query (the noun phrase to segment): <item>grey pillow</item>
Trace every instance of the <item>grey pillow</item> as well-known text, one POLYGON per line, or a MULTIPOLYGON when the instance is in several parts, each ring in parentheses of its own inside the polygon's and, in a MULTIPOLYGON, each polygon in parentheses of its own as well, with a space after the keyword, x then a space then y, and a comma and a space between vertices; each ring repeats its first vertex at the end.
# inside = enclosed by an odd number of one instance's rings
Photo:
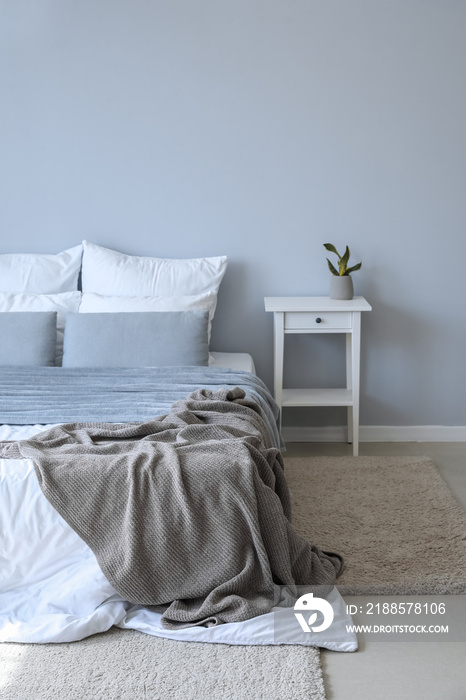
POLYGON ((52 312, 0 312, 0 365, 21 366, 53 366, 55 357, 57 314, 52 312))
POLYGON ((63 366, 70 367, 116 367, 183 366, 190 365, 207 366, 209 357, 208 336, 208 311, 185 311, 181 312, 132 312, 110 313, 68 313, 65 326, 63 366))

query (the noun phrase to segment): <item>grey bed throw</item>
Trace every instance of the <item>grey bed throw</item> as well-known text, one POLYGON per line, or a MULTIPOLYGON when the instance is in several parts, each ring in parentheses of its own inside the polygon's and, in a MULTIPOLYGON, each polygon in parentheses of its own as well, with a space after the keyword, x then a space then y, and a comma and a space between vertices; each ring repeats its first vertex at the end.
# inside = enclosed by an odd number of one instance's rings
POLYGON ((242 621, 270 610, 274 603, 274 584, 332 585, 343 564, 339 555, 322 552, 299 537, 290 524, 290 501, 281 458, 257 402, 248 399, 241 388, 223 388, 216 391, 201 389, 174 403, 169 413, 154 420, 133 424, 76 423, 51 428, 26 441, 0 444, 0 456, 31 458, 44 495, 68 523, 92 549, 104 574, 119 594, 132 603, 160 608, 164 627, 171 628, 242 621))
POLYGON ((183 399, 198 388, 213 390, 237 386, 243 389, 247 396, 258 403, 278 446, 280 442, 277 426, 278 408, 264 383, 255 375, 248 372, 215 367, 194 367, 100 368, 31 367, 6 367, 0 367, 0 424, 24 424, 29 425, 95 421, 118 422, 133 422, 149 420, 155 416, 168 413, 174 401, 183 399))

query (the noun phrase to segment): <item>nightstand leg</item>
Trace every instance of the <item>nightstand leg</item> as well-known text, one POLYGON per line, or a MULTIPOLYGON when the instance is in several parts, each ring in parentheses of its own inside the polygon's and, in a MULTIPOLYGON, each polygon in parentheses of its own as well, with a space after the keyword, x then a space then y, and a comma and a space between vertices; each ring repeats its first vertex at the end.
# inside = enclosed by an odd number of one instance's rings
POLYGON ((358 312, 353 312, 352 355, 352 382, 353 404, 352 419, 353 417, 353 455, 358 457, 359 451, 359 405, 360 383, 360 342, 361 314, 358 312))
POLYGON ((279 421, 279 427, 280 433, 282 428, 282 415, 283 409, 282 405, 283 395, 283 375, 284 353, 284 312, 276 312, 274 315, 274 398, 280 410, 279 421))
MULTIPOLYGON (((346 388, 351 391, 353 387, 352 374, 352 334, 347 332, 346 337, 346 388)), ((347 411, 347 439, 348 443, 353 443, 353 411, 352 406, 348 406, 347 411)))

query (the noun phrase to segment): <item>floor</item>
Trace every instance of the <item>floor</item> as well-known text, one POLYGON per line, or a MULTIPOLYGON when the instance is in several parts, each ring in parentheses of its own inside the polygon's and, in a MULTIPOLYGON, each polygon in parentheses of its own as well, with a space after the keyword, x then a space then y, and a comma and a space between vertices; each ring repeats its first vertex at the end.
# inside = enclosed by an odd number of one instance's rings
MULTIPOLYGON (((464 641, 414 642, 378 642, 364 638, 364 634, 359 635, 359 650, 354 653, 337 653, 323 650, 321 657, 328 700, 466 700, 466 596, 454 601, 461 606, 458 611, 465 620, 464 641)), ((411 455, 428 456, 434 461, 442 476, 459 503, 466 509, 466 443, 361 443, 359 455, 411 455)), ((338 455, 352 455, 352 446, 342 443, 287 443, 287 456, 338 455)), ((363 598, 347 597, 346 603, 364 602, 363 598)))

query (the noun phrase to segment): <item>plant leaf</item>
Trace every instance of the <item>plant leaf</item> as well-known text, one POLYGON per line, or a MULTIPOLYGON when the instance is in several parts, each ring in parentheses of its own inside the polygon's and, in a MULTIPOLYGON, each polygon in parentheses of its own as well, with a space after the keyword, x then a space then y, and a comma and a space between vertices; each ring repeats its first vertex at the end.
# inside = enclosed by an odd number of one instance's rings
POLYGON ((343 277, 346 273, 348 260, 350 255, 350 251, 348 246, 346 246, 345 252, 339 261, 339 275, 343 277))
POLYGON ((333 265, 327 257, 327 261, 329 269, 332 274, 336 276, 339 276, 339 274, 335 267, 333 265))
POLYGON ((324 243, 326 244, 323 244, 327 251, 335 253, 340 259, 340 256, 337 250, 334 245, 329 243, 324 243))
POLYGON ((362 262, 359 263, 347 269, 346 274, 356 271, 360 269, 362 265, 362 262))

